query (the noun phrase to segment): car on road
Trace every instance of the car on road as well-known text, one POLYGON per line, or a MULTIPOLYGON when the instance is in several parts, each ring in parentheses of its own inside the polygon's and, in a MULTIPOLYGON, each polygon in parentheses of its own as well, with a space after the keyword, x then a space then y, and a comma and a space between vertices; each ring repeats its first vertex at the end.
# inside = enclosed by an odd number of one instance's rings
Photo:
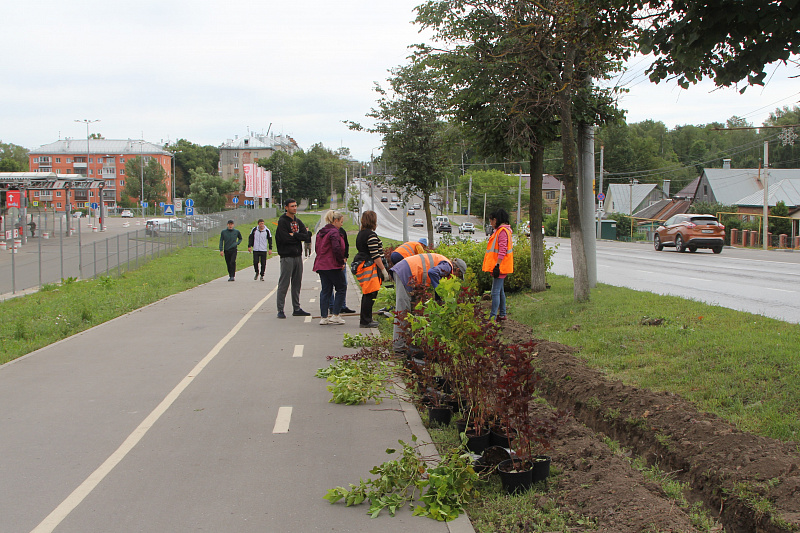
POLYGON ((459 234, 464 233, 469 233, 474 234, 475 231, 474 224, 470 222, 464 222, 459 225, 459 234))
POLYGON ((126 209, 122 211, 120 216, 123 218, 133 218, 134 216, 131 210, 126 209))
POLYGON ((80 218, 84 216, 84 213, 80 211, 73 211, 72 216, 74 218, 80 218))
POLYGON ((385 187, 383 188, 382 189, 382 193, 386 193, 390 192, 387 190, 389 189, 385 187))
POLYGON ((388 202, 388 197, 384 196, 381 197, 381 202, 388 202))
POLYGON ((417 218, 416 220, 415 218, 412 224, 412 227, 424 227, 424 223, 423 219, 421 219, 417 218))
POLYGON ((724 243, 725 229, 715 216, 708 214, 679 214, 670 218, 657 228, 654 237, 654 247, 656 251, 661 251, 665 247, 674 247, 679 252, 694 252, 700 248, 709 248, 716 254, 721 253, 724 243))
POLYGON ((435 217, 434 222, 434 229, 437 230, 440 223, 445 222, 449 223, 449 218, 445 215, 439 215, 435 217))
POLYGON ((412 207, 415 209, 422 209, 421 203, 415 202, 412 207))
POLYGON ((397 204, 393 202, 389 204, 389 210, 397 210, 398 208, 397 204))
POLYGON ((449 221, 443 221, 438 224, 436 228, 437 233, 444 233, 442 232, 452 233, 452 229, 451 225, 449 221))
POLYGON ((398 196, 393 196, 392 198, 392 202, 398 202, 400 201, 398 196))
POLYGON ((413 208, 409 208, 407 211, 407 215, 411 216, 415 215, 415 209, 413 208))

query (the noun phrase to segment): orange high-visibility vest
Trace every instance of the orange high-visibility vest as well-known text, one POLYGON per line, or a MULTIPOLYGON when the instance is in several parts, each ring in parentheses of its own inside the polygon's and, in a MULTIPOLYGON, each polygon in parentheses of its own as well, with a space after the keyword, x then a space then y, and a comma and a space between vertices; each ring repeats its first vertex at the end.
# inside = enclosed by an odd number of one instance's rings
POLYGON ((401 244, 393 250, 400 254, 404 259, 417 254, 417 247, 421 247, 421 243, 417 241, 411 241, 401 244))
POLYGON ((362 292, 363 294, 367 294, 378 291, 381 285, 381 279, 378 272, 377 264, 373 262, 370 266, 365 267, 365 262, 361 262, 357 268, 356 277, 361 286, 362 292))
POLYGON ((500 226, 491 236, 487 244, 487 249, 482 266, 482 270, 486 272, 492 272, 498 261, 499 252, 498 243, 498 239, 500 231, 506 231, 508 238, 508 245, 506 254, 500 264, 500 274, 509 274, 513 273, 513 257, 512 234, 509 226, 500 226))
POLYGON ((404 260, 411 270, 411 275, 410 279, 413 279, 417 285, 429 285, 430 281, 427 275, 428 270, 445 260, 450 265, 452 270, 452 263, 444 255, 433 253, 426 253, 412 256, 404 260))

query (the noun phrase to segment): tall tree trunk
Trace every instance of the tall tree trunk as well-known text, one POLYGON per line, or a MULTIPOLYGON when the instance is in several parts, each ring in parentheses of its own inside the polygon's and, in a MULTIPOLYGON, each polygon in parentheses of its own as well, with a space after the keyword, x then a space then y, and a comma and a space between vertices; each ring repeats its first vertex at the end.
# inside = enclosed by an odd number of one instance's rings
POLYGON ((558 96, 559 104, 560 124, 563 160, 563 177, 566 191, 566 199, 570 232, 570 239, 574 278, 574 301, 579 302, 585 302, 590 300, 590 289, 586 257, 583 240, 583 229, 581 223, 577 185, 577 156, 572 119, 572 104, 569 92, 565 90, 558 96))
POLYGON ((536 148, 531 152, 530 169, 530 189, 529 200, 531 255, 531 287, 534 292, 540 292, 546 290, 546 266, 544 256, 544 244, 541 229, 541 222, 543 218, 543 199, 542 192, 543 170, 543 149, 536 148))

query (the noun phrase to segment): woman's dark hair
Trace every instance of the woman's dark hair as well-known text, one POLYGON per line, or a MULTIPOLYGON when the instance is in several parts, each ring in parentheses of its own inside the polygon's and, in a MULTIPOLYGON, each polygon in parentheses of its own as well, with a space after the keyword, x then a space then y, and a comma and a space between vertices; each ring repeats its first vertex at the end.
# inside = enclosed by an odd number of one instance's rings
POLYGON ((377 226, 377 213, 371 210, 367 210, 362 214, 361 221, 361 230, 375 230, 377 226))
POLYGON ((498 227, 503 224, 510 224, 510 220, 509 215, 504 209, 499 208, 489 214, 489 219, 495 219, 495 227, 498 227))

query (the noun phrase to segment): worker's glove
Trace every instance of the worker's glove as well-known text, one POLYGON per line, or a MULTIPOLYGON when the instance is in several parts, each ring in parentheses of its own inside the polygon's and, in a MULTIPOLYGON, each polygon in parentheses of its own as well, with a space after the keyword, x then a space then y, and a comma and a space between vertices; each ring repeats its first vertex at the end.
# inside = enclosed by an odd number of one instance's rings
POLYGON ((495 278, 499 278, 500 276, 500 270, 499 265, 495 265, 492 271, 492 276, 495 278))
POLYGON ((390 274, 389 270, 385 269, 383 269, 382 272, 382 276, 384 281, 388 282, 392 280, 391 274, 390 274))

